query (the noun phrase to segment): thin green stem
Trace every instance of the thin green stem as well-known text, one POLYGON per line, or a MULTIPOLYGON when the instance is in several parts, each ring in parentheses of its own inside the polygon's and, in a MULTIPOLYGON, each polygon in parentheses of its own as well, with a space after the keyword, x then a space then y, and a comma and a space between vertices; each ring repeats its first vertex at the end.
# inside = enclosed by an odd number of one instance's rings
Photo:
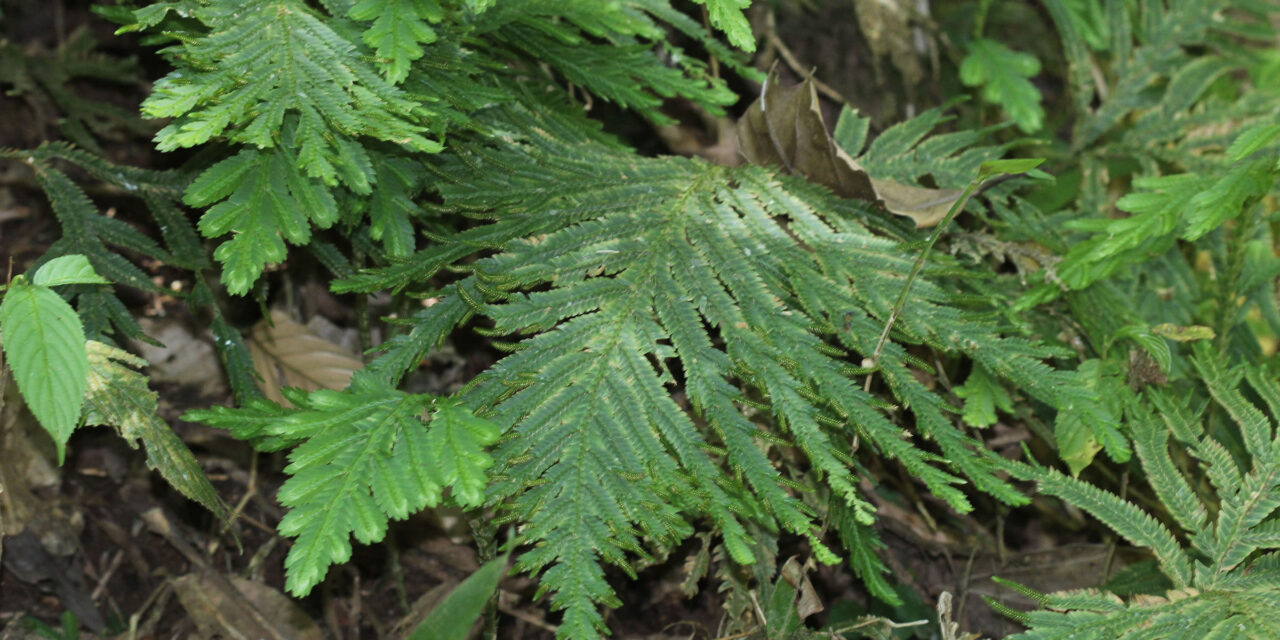
MULTIPOLYGON (((964 206, 967 201, 982 185, 985 180, 980 179, 971 182, 952 205, 944 217, 935 228, 914 263, 905 284, 899 294, 891 311, 873 352, 871 368, 877 367, 885 345, 892 329, 903 309, 913 283, 923 268, 928 255, 946 228, 964 206)), ((869 392, 872 377, 868 374, 864 387, 869 392)))

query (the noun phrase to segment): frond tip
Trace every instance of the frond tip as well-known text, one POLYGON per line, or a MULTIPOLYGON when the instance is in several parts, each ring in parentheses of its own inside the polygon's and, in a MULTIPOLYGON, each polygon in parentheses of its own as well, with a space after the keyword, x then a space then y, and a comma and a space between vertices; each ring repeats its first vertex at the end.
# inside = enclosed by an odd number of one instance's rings
POLYGON ((296 410, 260 400, 242 409, 217 408, 190 412, 183 418, 233 430, 237 437, 252 438, 261 449, 276 449, 296 443, 285 471, 289 476, 277 498, 290 510, 279 525, 280 534, 297 538, 286 560, 288 591, 303 596, 322 580, 330 565, 347 561, 351 554, 350 537, 367 544, 383 539, 390 519, 400 519, 441 502, 445 488, 453 487, 452 499, 464 507, 480 506, 488 479, 485 472, 492 462, 484 448, 498 440, 498 428, 451 401, 427 395, 402 393, 358 374, 348 390, 289 394, 296 410))

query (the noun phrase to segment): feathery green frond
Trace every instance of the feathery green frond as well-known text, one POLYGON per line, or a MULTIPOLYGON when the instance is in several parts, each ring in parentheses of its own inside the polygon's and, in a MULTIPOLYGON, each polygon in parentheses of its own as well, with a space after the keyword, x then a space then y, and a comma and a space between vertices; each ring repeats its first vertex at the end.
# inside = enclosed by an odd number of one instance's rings
POLYGON ((484 449, 500 435, 497 428, 449 400, 397 391, 359 373, 347 391, 290 392, 286 397, 298 408, 290 409, 260 399, 239 410, 220 408, 188 412, 183 418, 229 429, 239 438, 249 439, 267 451, 294 445, 285 471, 290 475, 277 497, 290 510, 278 527, 283 535, 297 538, 286 560, 288 591, 303 596, 319 583, 331 565, 350 559, 350 536, 365 544, 382 540, 389 519, 403 519, 442 500, 444 488, 453 487, 452 499, 466 508, 480 505, 491 459, 484 449))
POLYGON ((231 233, 232 237, 216 249, 213 257, 223 264, 222 279, 232 294, 246 294, 267 265, 284 261, 286 257, 286 241, 299 245, 310 241, 312 224, 322 228, 332 225, 338 218, 337 206, 330 192, 322 185, 300 174, 293 160, 284 149, 258 150, 247 148, 209 168, 191 183, 184 200, 188 205, 198 207, 211 205, 200 220, 199 229, 206 237, 216 238, 231 233))
MULTIPOLYGON (((1273 609, 1280 601, 1274 560, 1280 539, 1273 515, 1280 506, 1280 451, 1274 422, 1237 390, 1241 372, 1224 370, 1219 357, 1201 346, 1193 360, 1218 406, 1225 410, 1239 430, 1252 456, 1252 467, 1243 470, 1207 430, 1167 391, 1150 392, 1144 399, 1165 419, 1161 425, 1144 402, 1130 402, 1131 422, 1138 457, 1154 491, 1175 521, 1188 533, 1185 545, 1143 511, 1118 497, 1048 469, 1011 465, 1010 471, 1020 478, 1036 480, 1041 489, 1088 511, 1125 538, 1152 551, 1174 588, 1161 595, 1149 595, 1127 601, 1111 596, 1050 595, 1042 600, 1045 610, 1027 614, 1029 631, 1012 637, 1020 640, 1047 638, 1149 638, 1216 637, 1261 638, 1280 633, 1280 621, 1273 609), (1216 491, 1217 513, 1206 508, 1184 471, 1175 464, 1169 450, 1169 434, 1182 443, 1199 463, 1216 491)), ((1258 381, 1260 395, 1271 397, 1276 389, 1254 367, 1248 367, 1248 379, 1258 381)))
POLYGON ((1013 51, 1000 42, 986 38, 979 38, 968 43, 969 51, 960 68, 960 78, 966 86, 981 87, 983 98, 1000 106, 1008 116, 1024 133, 1034 133, 1043 126, 1044 115, 1040 92, 1029 80, 1040 72, 1040 62, 1034 55, 1013 51))
MULTIPOLYGON (((97 274, 118 285, 125 285, 145 291, 159 291, 150 276, 134 263, 113 251, 112 247, 167 264, 194 269, 207 266, 203 250, 193 227, 176 205, 184 183, 181 176, 173 172, 158 172, 117 165, 63 143, 48 143, 29 151, 0 150, 0 158, 22 161, 31 168, 45 193, 63 234, 37 262, 37 266, 60 257, 83 255, 97 274), (111 211, 101 212, 80 186, 58 167, 59 163, 68 163, 82 169, 92 177, 121 192, 140 199, 161 227, 161 234, 167 249, 126 222, 113 218, 111 211)), ((102 340, 114 329, 127 338, 143 339, 143 334, 136 321, 112 291, 97 286, 72 286, 69 292, 78 309, 89 339, 102 340)))
POLYGON ((421 45, 433 43, 438 37, 431 24, 440 22, 444 17, 444 10, 436 0, 361 0, 348 9, 348 16, 359 21, 372 22, 362 36, 363 41, 374 49, 385 69, 385 74, 389 82, 396 84, 408 77, 411 62, 422 57, 424 51, 421 45))
POLYGON ((724 32, 732 44, 746 51, 750 52, 755 50, 755 40, 751 32, 751 27, 743 12, 751 5, 751 0, 694 0, 706 7, 712 24, 724 32))
POLYGON ((55 120, 60 133, 68 140, 94 153, 102 153, 100 141, 124 139, 125 134, 142 135, 150 133, 151 129, 138 115, 106 100, 88 98, 73 89, 73 83, 88 81, 125 87, 136 86, 143 81, 135 58, 118 58, 102 53, 89 29, 82 26, 59 40, 57 50, 48 53, 26 50, 15 41, 0 42, 0 84, 7 96, 20 97, 33 107, 38 115, 23 126, 31 133, 42 135, 47 133, 39 130, 43 121, 55 120), (55 112, 56 118, 42 117, 45 109, 55 112))
MULTIPOLYGON (((453 235, 396 266, 358 276, 339 287, 406 286, 486 247, 500 252, 468 265, 473 275, 414 319, 415 330, 370 365, 372 371, 394 370, 390 362, 414 363, 443 333, 473 312, 492 318, 497 332, 534 334, 465 389, 462 398, 510 433, 494 452, 497 465, 489 499, 522 523, 519 540, 534 545, 517 566, 539 575, 554 608, 566 610, 561 637, 592 637, 604 627, 596 605, 617 602, 600 569, 606 562, 630 571, 631 561, 688 536, 691 517, 708 517, 717 525, 729 555, 741 563, 753 562, 744 518, 816 539, 817 522, 759 446, 763 438, 797 448, 811 466, 810 482, 824 482, 858 529, 845 528, 849 540, 869 543, 870 509, 858 494, 846 447, 855 436, 882 455, 898 461, 955 509, 969 510, 968 499, 954 486, 966 479, 1003 500, 1019 504, 1024 498, 996 475, 1002 465, 955 425, 951 409, 915 377, 903 343, 922 343, 976 358, 987 370, 1057 407, 1074 378, 1042 364, 1049 352, 1024 339, 1002 335, 996 324, 948 305, 949 294, 930 281, 917 282, 878 369, 894 396, 913 411, 915 432, 941 449, 941 456, 924 451, 851 376, 850 365, 871 354, 913 257, 868 231, 858 219, 880 215, 859 206, 838 205, 818 189, 756 168, 728 169, 677 158, 643 159, 590 139, 567 142, 551 134, 562 115, 513 106, 494 112, 495 127, 525 132, 515 146, 455 148, 460 160, 441 159, 439 190, 447 206, 494 221, 453 235), (743 415, 751 395, 764 399, 770 414, 752 420, 743 415), (692 407, 683 409, 670 394, 681 387, 692 407)), ((871 547, 853 549, 855 566, 890 599, 871 547)))

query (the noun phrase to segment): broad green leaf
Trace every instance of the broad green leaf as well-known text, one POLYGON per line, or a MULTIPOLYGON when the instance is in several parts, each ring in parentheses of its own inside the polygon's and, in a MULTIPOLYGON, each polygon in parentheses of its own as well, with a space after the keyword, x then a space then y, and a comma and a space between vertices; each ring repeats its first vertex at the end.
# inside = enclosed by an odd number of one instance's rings
POLYGON ((205 507, 221 520, 226 521, 227 511, 198 462, 188 448, 158 414, 158 395, 149 389, 147 377, 129 367, 146 367, 147 361, 119 349, 94 341, 86 344, 89 364, 88 391, 85 397, 85 424, 112 425, 134 448, 140 442, 146 447, 148 467, 158 471, 174 489, 205 507))
POLYGON ((982 180, 991 176, 1007 174, 1017 174, 1029 172, 1044 163, 1044 158, 1026 158, 1024 159, 1006 159, 983 162, 979 168, 978 179, 982 180))
POLYGON ((39 268, 32 277, 32 284, 49 287, 71 284, 112 284, 97 274, 85 256, 76 254, 63 256, 50 260, 39 268))
POLYGON ((1033 55, 1013 51, 1000 42, 980 37, 970 43, 968 55, 961 64, 960 73, 962 82, 967 86, 982 87, 982 97, 988 101, 999 105, 1024 133, 1033 133, 1042 128, 1045 114, 1041 105, 1041 93, 1028 79, 1040 73, 1040 61, 1033 55))
POLYGON ((84 332, 79 318, 73 309, 54 291, 46 287, 16 281, 11 284, 0 305, 0 335, 9 367, 29 408, 55 442, 59 464, 64 460, 66 443, 71 433, 78 425, 86 391, 89 368, 84 332))
POLYGON ((507 569, 509 554, 488 562, 452 590, 448 596, 434 608, 424 621, 410 633, 407 640, 465 640, 470 630, 483 612, 485 606, 493 595, 507 569))

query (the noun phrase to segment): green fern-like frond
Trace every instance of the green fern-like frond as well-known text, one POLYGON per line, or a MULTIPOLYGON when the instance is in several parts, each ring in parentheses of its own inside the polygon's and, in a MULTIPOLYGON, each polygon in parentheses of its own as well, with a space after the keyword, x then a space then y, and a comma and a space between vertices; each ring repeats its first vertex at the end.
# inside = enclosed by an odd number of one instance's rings
POLYGON ((154 118, 174 118, 156 137, 158 149, 167 150, 193 146, 221 137, 262 148, 278 146, 287 115, 293 114, 299 122, 294 143, 306 174, 334 185, 339 179, 337 166, 349 164, 349 140, 361 136, 402 144, 428 152, 440 146, 422 136, 423 127, 409 120, 406 115, 417 106, 400 92, 376 76, 357 55, 356 48, 302 3, 289 0, 256 0, 250 3, 213 1, 193 15, 210 28, 209 34, 170 52, 192 70, 173 73, 158 81, 152 95, 143 103, 143 113, 154 118), (266 73, 242 74, 244 69, 260 69, 266 73))
POLYGON ((422 45, 433 43, 438 37, 431 24, 440 22, 445 16, 444 8, 435 0, 361 0, 347 11, 351 18, 372 23, 362 36, 364 42, 374 49, 384 67, 387 80, 394 84, 401 82, 408 76, 411 63, 422 57, 424 51, 422 45))
MULTIPOLYGON (((116 284, 154 292, 161 291, 149 275, 117 250, 176 266, 195 269, 207 266, 203 249, 193 228, 177 204, 183 185, 182 175, 172 172, 158 172, 111 164, 96 156, 62 143, 48 143, 34 150, 24 151, 0 149, 0 158, 23 162, 32 169, 39 184, 45 192, 63 234, 40 259, 39 264, 61 256, 79 254, 87 258, 96 272, 116 284), (167 249, 131 225, 99 209, 82 188, 63 171, 61 162, 74 165, 111 189, 141 199, 161 229, 167 249)), ((141 327, 109 288, 75 286, 70 289, 90 340, 104 340, 114 329, 130 338, 145 339, 141 327)))
POLYGON ((330 226, 338 219, 337 205, 331 193, 324 185, 299 174, 293 159, 286 149, 255 150, 250 148, 215 164, 193 181, 183 200, 191 206, 211 206, 200 220, 199 229, 206 237, 233 236, 215 250, 214 257, 224 264, 222 279, 233 294, 246 293, 267 264, 282 262, 287 255, 285 243, 304 244, 310 240, 313 223, 322 228, 330 226))
POLYGON ((125 134, 148 134, 151 128, 137 115, 104 100, 89 99, 70 88, 73 82, 87 80, 126 87, 140 83, 141 78, 136 59, 118 58, 98 52, 96 41, 88 29, 81 27, 70 34, 55 51, 47 54, 25 50, 15 42, 6 41, 0 44, 0 87, 4 87, 6 95, 23 98, 36 111, 28 128, 38 135, 43 135, 39 125, 47 122, 56 124, 66 139, 95 153, 101 153, 99 139, 118 140, 125 134), (56 111, 56 118, 46 118, 45 110, 56 111))
MULTIPOLYGON (((601 3, 589 13, 572 11, 578 3, 552 3, 532 2, 531 6, 499 5, 478 28, 492 39, 494 44, 510 48, 509 60, 541 60, 575 87, 580 87, 598 97, 638 111, 657 122, 670 122, 669 118, 658 111, 663 99, 680 96, 702 104, 718 115, 723 107, 738 100, 721 79, 712 77, 700 60, 671 45, 662 45, 675 64, 670 66, 654 55, 655 41, 660 40, 664 32, 649 14, 667 20, 697 36, 700 32, 663 0, 619 4, 625 8, 603 33, 612 43, 595 45, 588 37, 602 26, 594 22, 609 3, 601 3), (547 18, 562 17, 567 21, 559 22, 547 18)), ((733 60, 727 51, 717 50, 724 58, 733 60)))
POLYGON ((339 185, 357 194, 370 195, 376 175, 361 139, 379 140, 422 152, 439 151, 441 144, 426 137, 427 127, 419 119, 444 118, 411 100, 369 68, 354 45, 301 2, 260 0, 253 2, 210 2, 192 14, 210 30, 169 51, 184 67, 157 82, 154 93, 142 104, 146 116, 173 120, 155 136, 159 150, 170 150, 222 139, 247 146, 242 152, 208 168, 188 190, 185 201, 193 206, 213 206, 201 220, 201 230, 208 238, 234 234, 214 255, 224 265, 223 280, 233 294, 245 294, 267 264, 283 261, 286 254, 285 241, 301 245, 309 240, 312 224, 323 229, 337 221, 334 190, 339 185))
POLYGON ((1051 228, 1038 237, 1055 237, 1054 249, 1064 254, 1062 263, 1035 275, 1040 282, 1018 304, 1023 310, 1113 277, 1137 281, 1148 276, 1151 265, 1181 243, 1206 239, 1233 220, 1252 215, 1253 205, 1274 186, 1275 174, 1266 161, 1275 157, 1274 139, 1265 132, 1274 122, 1275 90, 1267 83, 1255 86, 1231 81, 1243 73, 1274 34, 1265 4, 1244 0, 1172 0, 1134 4, 1104 3, 1108 40, 1086 42, 1075 2, 1046 0, 1045 4, 1062 37, 1076 113, 1070 146, 1080 157, 1079 184, 1061 191, 1073 204, 1067 211, 1042 213, 1066 219, 1058 227, 1081 233, 1072 239, 1051 228), (1117 200, 1110 186, 1127 177, 1134 188, 1117 200), (1108 212, 1114 206, 1126 215, 1108 212))
POLYGON ((700 4, 705 5, 712 24, 724 32, 732 44, 748 52, 755 50, 755 40, 752 34, 750 24, 742 12, 751 5, 751 0, 695 0, 700 4))
POLYGON ((983 98, 1000 106, 1012 121, 1025 133, 1034 133, 1043 126, 1044 116, 1040 92, 1030 81, 1041 69, 1041 63, 1034 55, 1013 51, 1000 42, 986 38, 979 38, 969 42, 969 52, 960 68, 960 77, 966 86, 981 87, 983 98))
POLYGON ((915 256, 862 225, 880 214, 854 202, 839 202, 815 187, 756 168, 731 169, 678 158, 643 159, 570 125, 581 117, 546 104, 534 109, 512 105, 493 114, 495 128, 523 132, 519 143, 506 147, 469 146, 458 161, 441 161, 439 190, 448 207, 494 221, 450 236, 399 264, 339 282, 338 290, 416 286, 444 268, 488 247, 501 252, 471 265, 472 276, 431 295, 440 301, 415 315, 413 332, 391 343, 369 369, 393 381, 399 368, 414 364, 455 325, 474 313, 490 318, 499 334, 533 333, 461 395, 509 433, 494 453, 497 471, 489 496, 522 525, 520 541, 534 545, 518 566, 540 575, 554 608, 566 610, 561 636, 589 639, 604 627, 596 605, 617 603, 600 567, 609 563, 630 571, 632 560, 688 536, 692 517, 708 517, 717 525, 729 555, 740 564, 754 562, 747 526, 757 522, 811 538, 821 559, 835 559, 818 543, 816 518, 760 447, 763 440, 798 449, 844 511, 843 536, 857 544, 853 564, 887 598, 892 593, 879 578, 868 507, 856 490, 848 447, 855 437, 881 455, 898 461, 957 510, 971 508, 957 485, 966 480, 1009 503, 1025 500, 995 474, 1002 465, 955 425, 950 406, 917 379, 904 344, 923 344, 969 357, 1053 407, 1065 406, 1075 379, 1041 362, 1050 353, 1028 340, 1005 336, 989 320, 951 305, 949 293, 927 278, 916 283, 874 372, 914 417, 909 431, 886 416, 879 400, 862 389, 862 359, 871 355, 915 256), (752 420, 747 412, 762 400, 769 413, 752 420), (690 406, 678 404, 670 392, 681 387, 690 406), (574 131, 567 141, 547 132, 574 131), (920 447, 931 440, 941 455, 920 447))
POLYGON ((1041 599, 1044 610, 1026 614, 1029 631, 1013 637, 1019 640, 1049 638, 1181 638, 1188 637, 1268 638, 1280 633, 1280 619, 1273 608, 1280 604, 1277 567, 1280 532, 1274 516, 1280 505, 1280 441, 1272 419, 1243 395, 1238 385, 1243 374, 1267 404, 1278 399, 1276 384, 1257 367, 1230 371, 1206 348, 1200 347, 1192 360, 1217 405, 1229 416, 1252 457, 1252 465, 1243 469, 1191 411, 1168 391, 1149 392, 1144 402, 1131 401, 1129 409, 1136 451, 1153 491, 1185 534, 1185 543, 1145 512, 1121 498, 1048 469, 1011 465, 1014 475, 1036 481, 1041 489, 1089 512, 1132 543, 1151 550, 1173 589, 1125 601, 1111 594, 1082 593, 1052 594, 1041 599), (1170 454, 1170 435, 1197 461, 1217 496, 1202 496, 1193 488, 1197 470, 1181 471, 1170 454))
MULTIPOLYGON (((1136 189, 1118 200, 1115 206, 1131 214, 1123 219, 1093 218, 1074 221, 1072 227, 1092 233, 1092 237, 1072 245, 1056 272, 1063 285, 1079 290, 1132 265, 1147 261, 1151 255, 1164 253, 1179 239, 1194 241, 1245 213, 1271 191, 1280 173, 1275 160, 1275 148, 1253 152, 1251 158, 1240 158, 1219 175, 1191 173, 1182 173, 1138 178, 1134 184, 1136 189)), ((1251 129, 1240 136, 1250 135, 1251 129)))
POLYGON ((1096 109, 1090 106, 1098 92, 1096 73, 1098 63, 1078 25, 1068 0, 1048 0, 1044 3, 1061 34, 1068 63, 1070 84, 1077 112, 1083 116, 1076 122, 1072 145, 1079 149, 1094 144, 1131 113, 1152 111, 1139 126, 1130 127, 1121 134, 1128 140, 1146 146, 1157 146, 1149 134, 1152 127, 1181 129, 1180 137, 1188 134, 1187 122, 1178 122, 1216 76, 1238 63, 1229 59, 1236 48, 1227 37, 1269 38, 1264 5, 1246 0, 1166 0, 1140 3, 1137 7, 1113 1, 1105 7, 1109 41, 1105 50, 1106 95, 1096 109), (1187 48, 1199 46, 1210 47, 1208 55, 1192 55, 1187 48), (1163 91, 1149 91, 1149 87, 1167 81, 1163 91))
POLYGON ((297 538, 286 560, 288 590, 302 596, 321 581, 331 564, 345 562, 351 555, 350 537, 367 544, 383 539, 389 519, 401 519, 441 502, 445 488, 452 488, 452 499, 461 506, 473 507, 482 503, 490 459, 484 449, 500 435, 496 427, 453 402, 426 395, 399 392, 359 374, 347 391, 291 392, 287 396, 296 409, 282 407, 260 399, 239 410, 220 408, 190 412, 183 417, 231 430, 237 437, 253 441, 263 451, 293 446, 285 472, 290 475, 277 497, 290 511, 280 524, 281 534, 297 538))
POLYGON ((906 184, 915 184, 924 173, 932 175, 940 187, 961 189, 972 180, 982 163, 999 158, 1004 151, 1004 147, 978 144, 987 130, 963 130, 940 134, 932 133, 952 119, 944 106, 929 109, 910 119, 891 126, 867 144, 870 119, 846 107, 837 122, 833 136, 838 145, 874 177, 891 179, 906 184))

